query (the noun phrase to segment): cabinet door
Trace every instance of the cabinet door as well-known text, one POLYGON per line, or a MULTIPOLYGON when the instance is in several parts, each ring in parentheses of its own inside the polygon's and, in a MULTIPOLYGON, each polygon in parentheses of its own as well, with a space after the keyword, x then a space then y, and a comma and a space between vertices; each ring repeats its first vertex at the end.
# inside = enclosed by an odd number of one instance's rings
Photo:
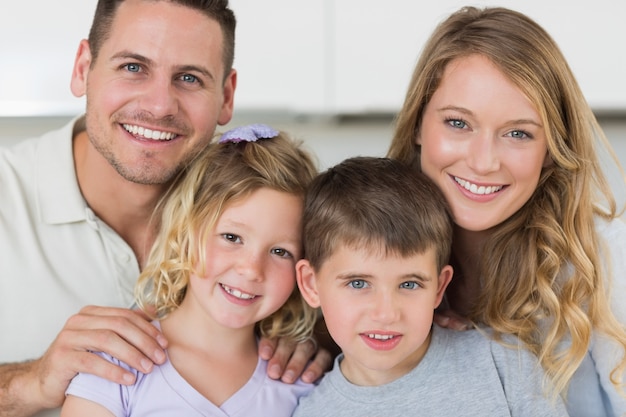
MULTIPOLYGON (((428 1, 394 0, 383 2, 376 0, 339 0, 332 3, 330 15, 334 16, 335 41, 332 45, 332 98, 333 110, 338 113, 396 112, 402 103, 412 70, 423 45, 437 24, 452 12, 467 4, 481 6, 494 5, 493 0, 448 0, 428 1)), ((620 3, 613 0, 576 1, 560 0, 499 0, 496 4, 517 10, 530 16, 545 28, 560 46, 592 107, 596 110, 626 111, 626 49, 623 45, 626 35, 620 3)))
POLYGON ((327 98, 329 94, 327 83, 327 60, 325 55, 328 34, 332 32, 328 26, 330 21, 324 17, 324 2, 317 1, 269 0, 231 0, 231 6, 237 16, 236 49, 234 66, 238 72, 238 81, 235 104, 236 110, 282 111, 301 113, 325 113, 327 109, 327 98))

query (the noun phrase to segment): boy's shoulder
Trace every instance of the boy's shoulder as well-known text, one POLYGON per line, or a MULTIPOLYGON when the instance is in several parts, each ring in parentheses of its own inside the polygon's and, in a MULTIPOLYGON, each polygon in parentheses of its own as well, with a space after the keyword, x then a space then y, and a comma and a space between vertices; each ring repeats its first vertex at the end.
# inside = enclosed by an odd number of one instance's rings
POLYGON ((529 370, 539 367, 538 359, 524 347, 523 343, 513 335, 503 335, 500 340, 496 340, 491 329, 483 327, 465 331, 458 331, 440 327, 434 324, 433 326, 432 339, 428 355, 439 356, 437 351, 446 358, 450 367, 458 365, 457 369, 474 369, 483 367, 497 369, 499 374, 502 369, 511 367, 516 368, 522 367, 529 370), (473 365, 467 367, 468 362, 473 365))

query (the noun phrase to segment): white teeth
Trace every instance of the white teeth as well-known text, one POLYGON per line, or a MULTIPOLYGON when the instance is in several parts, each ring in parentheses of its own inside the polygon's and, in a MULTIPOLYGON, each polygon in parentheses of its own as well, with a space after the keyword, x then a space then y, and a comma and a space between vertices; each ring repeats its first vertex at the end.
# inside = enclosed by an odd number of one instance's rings
POLYGON ((383 340, 389 340, 395 337, 394 335, 389 335, 371 334, 367 334, 367 338, 368 337, 372 339, 383 340))
POLYGON ((478 186, 470 182, 457 177, 453 177, 455 181, 464 188, 474 194, 483 195, 492 194, 501 190, 504 186, 478 186))
POLYGON ((123 124, 124 129, 130 133, 134 135, 141 136, 147 139, 156 140, 170 140, 177 136, 176 134, 169 132, 155 130, 144 128, 140 126, 127 124, 123 124))
POLYGON ((251 294, 244 293, 236 289, 232 288, 229 287, 223 284, 220 284, 225 291, 229 294, 237 298, 247 300, 251 299, 256 298, 256 296, 251 294))

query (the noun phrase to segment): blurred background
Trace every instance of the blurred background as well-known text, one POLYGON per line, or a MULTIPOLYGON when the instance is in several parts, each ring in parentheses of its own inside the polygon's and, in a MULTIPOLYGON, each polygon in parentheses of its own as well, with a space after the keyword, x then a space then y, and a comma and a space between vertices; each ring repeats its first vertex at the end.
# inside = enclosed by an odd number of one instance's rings
MULTIPOLYGON (((622 163, 626 165, 626 48, 622 47, 626 36, 621 3, 614 0, 599 0, 582 2, 533 0, 472 1, 444 0, 425 2, 406 0, 326 0, 310 1, 288 0, 230 0, 238 20, 235 67, 239 72, 234 120, 223 129, 247 122, 266 122, 301 138, 318 156, 322 169, 351 155, 384 155, 389 143, 395 114, 401 106, 412 69, 423 44, 436 25, 451 12, 464 5, 498 5, 512 8, 527 14, 543 26, 559 44, 622 163)), ((87 36, 96 0, 60 0, 52 3, 40 0, 34 8, 32 1, 0 5, 0 146, 7 146, 20 140, 60 126, 84 110, 84 101, 73 97, 68 88, 74 57, 79 41, 87 36)))

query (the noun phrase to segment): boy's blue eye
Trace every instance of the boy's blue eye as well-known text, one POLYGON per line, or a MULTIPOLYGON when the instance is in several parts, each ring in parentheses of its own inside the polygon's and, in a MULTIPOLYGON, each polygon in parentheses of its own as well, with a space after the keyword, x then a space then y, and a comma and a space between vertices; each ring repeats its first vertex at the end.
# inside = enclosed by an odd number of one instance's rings
POLYGON ((355 289, 361 289, 366 288, 367 284, 364 280, 356 279, 358 280, 353 280, 349 282, 349 286, 355 289))
POLYGON ((408 282, 403 282, 400 286, 401 288, 406 289, 412 290, 417 288, 419 287, 417 283, 412 281, 406 281, 408 282))

